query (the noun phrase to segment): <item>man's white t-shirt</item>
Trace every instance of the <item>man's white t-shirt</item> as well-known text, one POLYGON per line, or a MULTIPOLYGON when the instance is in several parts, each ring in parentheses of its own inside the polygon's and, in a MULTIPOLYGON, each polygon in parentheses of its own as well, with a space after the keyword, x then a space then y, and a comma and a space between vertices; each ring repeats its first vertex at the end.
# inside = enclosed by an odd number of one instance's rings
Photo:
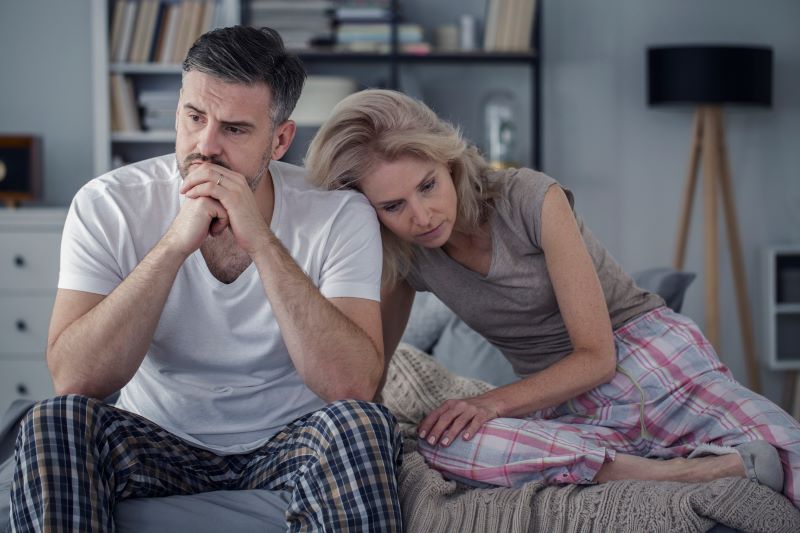
MULTIPOLYGON (((211 274, 199 249, 189 256, 180 269, 163 310, 149 350, 135 376, 122 390, 117 406, 143 416, 183 439, 221 453, 241 453, 257 448, 293 419, 323 407, 326 403, 305 385, 291 361, 254 262, 231 284, 223 284, 211 274)), ((125 279, 166 232, 179 211, 183 198, 178 191, 182 182, 174 154, 170 154, 124 167, 90 181, 78 192, 71 205, 62 240, 59 288, 106 295, 125 279)), ((305 182, 302 168, 274 161, 270 167, 276 197, 270 227, 300 267, 326 298, 350 297, 380 300, 381 244, 376 214, 364 197, 351 191, 320 191, 305 182)))

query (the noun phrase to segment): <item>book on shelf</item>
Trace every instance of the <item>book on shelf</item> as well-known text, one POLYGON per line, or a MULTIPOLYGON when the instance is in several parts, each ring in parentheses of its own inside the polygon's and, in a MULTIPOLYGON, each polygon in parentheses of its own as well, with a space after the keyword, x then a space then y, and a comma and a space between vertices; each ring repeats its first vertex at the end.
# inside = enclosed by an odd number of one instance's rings
POLYGON ((136 103, 134 91, 133 82, 130 78, 120 74, 110 74, 111 120, 112 131, 127 132, 136 131, 140 131, 141 127, 138 110, 136 103))
POLYGON ((109 38, 109 59, 113 61, 117 54, 119 49, 122 30, 123 21, 125 17, 125 12, 127 8, 125 0, 115 0, 111 12, 111 26, 109 38))
POLYGON ((385 6, 353 5, 343 5, 335 8, 334 13, 336 20, 340 22, 389 22, 391 19, 391 9, 385 6))
MULTIPOLYGON (((391 25, 387 23, 374 23, 372 24, 342 24, 337 27, 336 35, 338 44, 344 44, 356 42, 389 42, 391 38, 391 25)), ((423 31, 421 26, 417 24, 407 23, 397 25, 398 42, 403 43, 417 43, 423 41, 423 31)))
POLYGON ((486 21, 484 29, 484 51, 531 51, 531 37, 535 15, 536 0, 488 0, 487 5, 486 21))
POLYGON ((199 36, 217 25, 221 8, 216 0, 114 0, 111 10, 111 21, 109 33, 109 60, 116 63, 130 62, 135 63, 181 63, 192 44, 199 36))
MULTIPOLYGON (((116 36, 112 34, 111 39, 112 43, 116 45, 112 50, 111 59, 115 62, 122 62, 126 61, 130 51, 133 38, 134 27, 137 15, 138 2, 131 0, 117 0, 118 3, 122 4, 122 11, 120 25, 116 28, 118 32, 116 36)), ((114 7, 116 12, 117 6, 114 7)))
POLYGON ((182 6, 179 4, 171 4, 166 7, 161 25, 161 34, 159 37, 159 44, 153 61, 163 64, 172 63, 172 50, 174 50, 182 6))

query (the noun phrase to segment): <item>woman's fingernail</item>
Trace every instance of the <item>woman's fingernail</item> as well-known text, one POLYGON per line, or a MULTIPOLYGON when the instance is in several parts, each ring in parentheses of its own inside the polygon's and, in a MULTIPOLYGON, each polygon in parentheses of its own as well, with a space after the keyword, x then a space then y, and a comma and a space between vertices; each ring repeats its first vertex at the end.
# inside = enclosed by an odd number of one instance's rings
POLYGON ((470 434, 468 433, 464 433, 463 437, 466 441, 467 440, 470 438, 470 434))
POLYGON ((448 445, 450 441, 449 438, 445 437, 441 442, 442 445, 446 446, 448 445))
POLYGON ((436 438, 433 436, 432 436, 428 439, 428 443, 431 445, 434 445, 436 441, 436 438))
POLYGON ((423 430, 419 432, 419 434, 420 438, 424 439, 426 435, 426 431, 424 430, 423 430))

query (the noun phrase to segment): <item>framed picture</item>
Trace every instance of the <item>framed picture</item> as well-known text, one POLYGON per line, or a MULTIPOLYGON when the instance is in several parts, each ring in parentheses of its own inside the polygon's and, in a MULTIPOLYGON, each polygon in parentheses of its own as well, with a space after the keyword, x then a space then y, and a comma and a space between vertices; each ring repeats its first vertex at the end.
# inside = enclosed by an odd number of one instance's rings
POLYGON ((40 143, 38 137, 26 135, 0 135, 0 200, 8 207, 15 207, 19 202, 32 200, 38 198, 40 191, 40 143))

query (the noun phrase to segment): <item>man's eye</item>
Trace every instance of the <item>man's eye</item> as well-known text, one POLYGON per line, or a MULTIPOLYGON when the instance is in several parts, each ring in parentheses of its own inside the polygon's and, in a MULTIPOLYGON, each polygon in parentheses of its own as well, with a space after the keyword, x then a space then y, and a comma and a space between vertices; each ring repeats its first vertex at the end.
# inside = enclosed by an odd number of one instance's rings
POLYGON ((229 127, 228 130, 231 133, 237 135, 243 133, 244 133, 243 130, 237 127, 229 127))
POLYGON ((190 114, 189 117, 193 122, 199 122, 200 120, 200 116, 196 114, 190 114))

